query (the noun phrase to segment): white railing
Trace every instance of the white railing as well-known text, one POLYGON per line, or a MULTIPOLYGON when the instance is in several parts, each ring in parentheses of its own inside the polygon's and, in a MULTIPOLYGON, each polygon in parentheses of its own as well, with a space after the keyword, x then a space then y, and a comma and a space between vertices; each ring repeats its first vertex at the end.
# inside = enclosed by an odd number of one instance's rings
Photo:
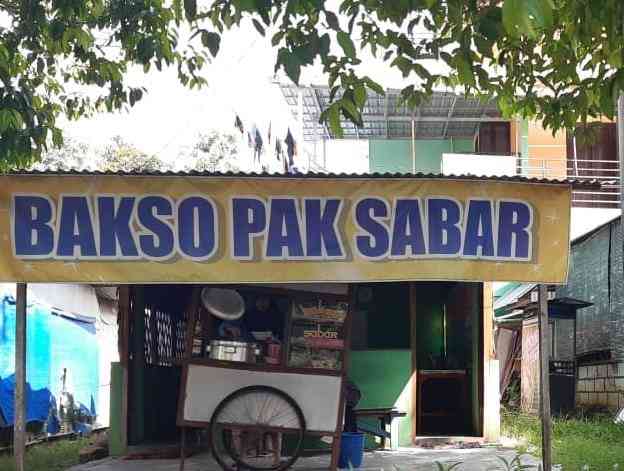
POLYGON ((590 188, 573 190, 572 206, 584 206, 619 207, 620 189, 620 171, 618 161, 608 160, 574 159, 554 158, 517 157, 517 175, 537 178, 556 179, 570 178, 583 182, 599 182, 602 188, 596 189, 590 188))
POLYGON ((507 176, 517 175, 532 178, 557 179, 573 179, 583 182, 595 182, 601 184, 600 188, 573 189, 573 206, 580 206, 619 207, 620 189, 620 171, 617 161, 580 159, 523 157, 514 155, 469 154, 444 153, 442 157, 441 166, 442 173, 448 175, 507 176))

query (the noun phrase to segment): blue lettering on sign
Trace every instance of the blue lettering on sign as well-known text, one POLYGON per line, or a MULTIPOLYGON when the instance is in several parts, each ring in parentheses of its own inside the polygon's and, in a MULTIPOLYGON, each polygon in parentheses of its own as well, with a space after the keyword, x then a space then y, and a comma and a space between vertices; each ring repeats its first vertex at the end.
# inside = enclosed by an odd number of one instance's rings
POLYGON ((338 221, 342 208, 343 203, 341 199, 333 198, 307 198, 304 200, 305 216, 306 240, 306 257, 310 258, 327 259, 343 259, 345 256, 341 238, 339 234, 338 221))
POLYGON ((12 237, 15 257, 27 259, 49 258, 54 249, 54 230, 52 224, 54 217, 54 208, 53 203, 47 196, 33 195, 14 195, 12 202, 12 237))
POLYGON ((174 231, 169 219, 173 217, 174 206, 173 202, 168 198, 160 196, 146 196, 139 199, 137 206, 137 211, 138 223, 144 230, 140 233, 138 238, 140 250, 144 257, 151 259, 158 260, 170 258, 174 255, 175 247, 175 242, 174 231))
POLYGON ((370 198, 361 199, 356 205, 355 210, 355 223, 359 230, 355 238, 356 249, 362 257, 370 259, 379 259, 385 257, 389 250, 390 239, 387 226, 383 221, 389 217, 389 206, 387 202, 380 198, 370 198))
POLYGON ((408 258, 425 255, 426 253, 426 247, 422 221, 421 204, 419 199, 415 198, 413 199, 397 199, 395 203, 392 237, 390 256, 397 259, 408 258))
POLYGON ((466 217, 463 251, 464 257, 475 257, 486 258, 495 256, 495 246, 493 222, 493 213, 492 202, 488 200, 478 200, 474 199, 469 201, 466 217))
POLYGON ((132 228, 132 223, 134 212, 135 197, 131 196, 124 196, 120 197, 112 196, 97 196, 97 209, 100 234, 99 244, 100 250, 100 257, 111 258, 138 258, 138 252, 132 228))
POLYGON ((296 198, 272 198, 269 203, 269 214, 270 214, 266 239, 266 244, 265 257, 271 259, 300 259, 304 257, 304 252, 300 226, 300 217, 296 198))
POLYGON ((63 195, 61 198, 58 220, 56 251, 56 258, 63 259, 86 258, 93 258, 97 257, 97 251, 92 213, 89 200, 84 196, 71 196, 63 195))
POLYGON ((460 225, 462 218, 462 213, 460 204, 455 200, 448 198, 428 198, 427 203, 429 253, 432 255, 443 256, 455 256, 460 253, 462 237, 460 225))
MULTIPOLYGON (((167 260, 177 255, 199 262, 213 258, 219 249, 219 211, 210 196, 190 195, 176 201, 165 195, 124 196, 104 195, 61 195, 56 204, 45 195, 13 195, 11 202, 11 236, 15 257, 26 259, 78 259, 167 260)), ((439 196, 427 198, 397 198, 392 206, 384 198, 368 196, 357 201, 351 210, 355 232, 352 242, 354 255, 368 260, 434 258, 439 257, 520 261, 529 261, 533 256, 533 208, 528 202, 513 200, 469 199, 464 206, 451 197, 439 196)), ((308 197, 272 197, 268 202, 256 196, 239 196, 231 199, 230 256, 236 260, 253 260, 256 256, 270 260, 344 260, 348 252, 342 240, 341 217, 345 202, 342 198, 308 197), (262 251, 256 255, 254 245, 257 238, 261 239, 262 251)))
POLYGON ((498 217, 497 258, 510 258, 524 260, 529 260, 531 256, 532 246, 532 238, 531 231, 533 220, 532 208, 527 203, 518 201, 499 201, 498 208, 498 217))
POLYGON ((260 199, 251 197, 236 197, 232 199, 232 226, 230 229, 232 236, 232 257, 235 259, 246 260, 250 260, 254 258, 253 247, 254 238, 263 234, 266 228, 266 209, 264 201, 260 199))
POLYGON ((182 255, 196 261, 201 261, 206 260, 213 256, 217 249, 218 229, 218 218, 216 208, 210 199, 202 196, 189 196, 179 202, 178 207, 178 228, 179 248, 182 255))

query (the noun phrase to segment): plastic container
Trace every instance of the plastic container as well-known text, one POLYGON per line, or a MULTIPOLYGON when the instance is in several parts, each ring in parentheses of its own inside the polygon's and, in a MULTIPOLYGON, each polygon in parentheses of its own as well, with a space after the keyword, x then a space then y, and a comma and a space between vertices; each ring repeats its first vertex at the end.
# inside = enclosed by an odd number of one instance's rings
POLYGON ((364 433, 357 433, 343 432, 341 436, 340 451, 338 467, 343 469, 352 468, 357 468, 361 466, 363 460, 364 444, 364 433))

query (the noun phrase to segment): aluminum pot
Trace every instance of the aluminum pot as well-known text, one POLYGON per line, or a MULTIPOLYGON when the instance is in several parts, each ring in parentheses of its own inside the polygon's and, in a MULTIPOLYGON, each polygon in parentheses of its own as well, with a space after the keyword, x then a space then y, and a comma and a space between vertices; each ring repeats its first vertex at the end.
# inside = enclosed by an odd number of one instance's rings
POLYGON ((212 340, 208 348, 209 352, 209 357, 216 360, 251 363, 256 363, 257 357, 260 354, 260 350, 257 344, 248 342, 221 340, 212 340))

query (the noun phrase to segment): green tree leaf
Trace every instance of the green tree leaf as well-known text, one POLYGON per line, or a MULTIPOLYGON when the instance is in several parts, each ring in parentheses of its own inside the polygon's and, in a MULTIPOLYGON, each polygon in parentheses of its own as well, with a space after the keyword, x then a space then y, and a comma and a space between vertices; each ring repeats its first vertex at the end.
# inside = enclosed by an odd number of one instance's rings
POLYGON ((208 48, 212 56, 215 58, 219 51, 221 38, 217 33, 207 31, 203 31, 201 36, 201 40, 203 45, 208 48))
POLYGON ((365 105, 367 98, 367 93, 365 85, 362 82, 355 87, 354 92, 354 97, 356 105, 360 108, 361 108, 365 105))
POLYGON ((536 25, 540 28, 549 28, 553 26, 554 18, 554 6, 552 0, 526 0, 526 8, 528 11, 530 16, 536 25))
MULTIPOLYGON (((531 37, 535 36, 535 31, 529 14, 529 10, 525 3, 532 0, 504 0, 502 14, 502 18, 505 29, 510 36, 516 36, 525 35, 531 37)), ((534 0, 538 1, 542 0, 534 0)))
POLYGON ((255 18, 251 20, 256 30, 263 36, 265 36, 265 29, 261 23, 257 20, 255 18))
POLYGON ((337 39, 339 44, 343 50, 346 56, 351 59, 356 59, 356 54, 355 45, 351 39, 349 34, 343 31, 339 31, 337 34, 337 39))
POLYGON ((328 120, 331 131, 338 137, 342 137, 343 131, 340 122, 340 110, 338 106, 338 101, 330 106, 327 110, 328 114, 328 120))
POLYGON ((189 21, 193 21, 196 18, 197 14, 197 0, 184 0, 184 8, 186 16, 186 17, 189 21))
POLYGON ((301 64, 298 58, 294 53, 286 52, 283 56, 283 63, 284 69, 288 77, 296 84, 298 85, 301 71, 301 64))
POLYGON ((328 24, 330 28, 336 31, 340 31, 340 27, 339 22, 337 17, 333 12, 325 10, 325 16, 328 24))

